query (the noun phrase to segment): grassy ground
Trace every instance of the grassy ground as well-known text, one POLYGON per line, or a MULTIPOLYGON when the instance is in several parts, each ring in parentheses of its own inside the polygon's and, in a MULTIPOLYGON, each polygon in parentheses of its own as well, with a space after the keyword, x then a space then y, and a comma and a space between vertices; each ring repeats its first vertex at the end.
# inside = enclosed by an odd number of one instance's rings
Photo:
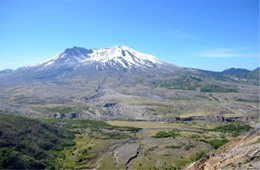
POLYGON ((121 121, 108 121, 108 123, 112 125, 123 126, 131 126, 140 128, 144 129, 138 133, 138 141, 141 145, 140 153, 138 157, 132 161, 131 167, 135 169, 180 169, 185 165, 189 163, 193 162, 201 158, 207 153, 213 152, 214 150, 219 148, 227 142, 235 137, 234 134, 240 134, 250 130, 249 126, 238 123, 232 123, 228 124, 220 123, 192 122, 186 123, 173 123, 151 122, 143 122, 121 121))
POLYGON ((249 131, 252 127, 239 123, 208 123, 199 121, 195 122, 176 123, 154 122, 113 121, 103 122, 104 121, 83 120, 57 119, 43 119, 39 120, 7 115, 0 115, 0 168, 38 168, 69 169, 121 169, 129 168, 132 169, 179 169, 185 165, 201 158, 206 154, 214 151, 238 135, 249 131), (123 146, 129 146, 134 143, 138 146, 135 158, 128 157, 129 161, 125 164, 118 163, 115 153, 117 149, 123 146), (15 164, 17 167, 10 166, 15 164), (42 154, 42 157, 37 156, 42 154), (39 164, 32 164, 36 162, 39 164))
POLYGON ((115 126, 127 126, 139 128, 145 129, 168 128, 176 128, 180 127, 184 128, 187 127, 199 129, 201 128, 204 129, 212 129, 218 126, 220 124, 218 123, 209 123, 201 121, 193 122, 182 122, 174 123, 160 122, 150 121, 152 122, 146 121, 107 121, 108 124, 115 126))

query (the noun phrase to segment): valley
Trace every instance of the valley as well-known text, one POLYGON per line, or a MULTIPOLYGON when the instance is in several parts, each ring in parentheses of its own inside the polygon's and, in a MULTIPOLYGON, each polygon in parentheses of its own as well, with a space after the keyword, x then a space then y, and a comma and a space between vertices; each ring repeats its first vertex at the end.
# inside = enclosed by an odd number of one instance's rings
MULTIPOLYGON (((7 139, 12 134, 12 130, 17 130, 16 124, 20 121, 31 121, 29 122, 39 121, 48 126, 68 131, 71 135, 70 136, 60 136, 62 140, 67 141, 63 146, 58 143, 53 144, 48 147, 44 145, 43 152, 49 155, 49 158, 45 157, 27 158, 22 155, 26 154, 28 155, 32 154, 30 150, 21 149, 25 146, 23 141, 15 141, 12 148, 8 147, 10 151, 7 156, 2 157, 8 153, 5 150, 7 141, 3 140, 0 141, 1 150, 0 154, 2 155, 0 162, 1 167, 6 168, 12 166, 14 161, 17 161, 17 157, 22 160, 21 164, 27 168, 52 167, 56 169, 60 168, 69 169, 164 169, 179 169, 208 155, 213 154, 223 145, 238 138, 238 136, 246 134, 254 128, 241 123, 208 123, 203 121, 175 123, 156 122, 112 121, 105 122, 99 121, 60 119, 30 119, 17 116, 12 116, 2 115, 0 120, 6 123, 1 122, 1 139, 7 139), (32 164, 30 159, 38 161, 38 164, 32 164), (13 122, 6 127, 5 124, 13 122), (9 132, 6 131, 8 127, 9 132)), ((253 164, 249 162, 259 160, 259 151, 254 153, 253 159, 246 160, 247 166, 253 164)), ((26 130, 27 135, 33 138, 37 133, 26 130)), ((33 142, 38 143, 44 142, 42 138, 35 138, 33 142)), ((16 138, 21 138, 24 136, 20 134, 16 138)), ((47 138, 47 143, 52 138, 47 138)), ((42 129, 34 129, 34 131, 38 130, 42 131, 42 129)), ((35 127, 30 125, 31 129, 35 127)), ((259 142, 255 144, 259 145, 259 142)))
POLYGON ((189 68, 185 68, 166 63, 152 56, 138 52, 126 46, 117 46, 112 48, 96 49, 87 49, 79 47, 67 48, 49 60, 42 63, 13 70, 0 72, 0 168, 43 169, 147 169, 155 170, 160 169, 170 170, 189 169, 209 166, 203 163, 210 162, 217 153, 219 162, 225 159, 220 153, 236 152, 222 149, 237 141, 254 138, 254 142, 249 143, 254 147, 242 147, 246 153, 250 153, 250 159, 242 154, 243 162, 234 162, 234 164, 214 164, 214 166, 229 169, 243 167, 255 167, 259 158, 259 128, 259 69, 253 70, 229 69, 222 72, 215 72, 189 68))

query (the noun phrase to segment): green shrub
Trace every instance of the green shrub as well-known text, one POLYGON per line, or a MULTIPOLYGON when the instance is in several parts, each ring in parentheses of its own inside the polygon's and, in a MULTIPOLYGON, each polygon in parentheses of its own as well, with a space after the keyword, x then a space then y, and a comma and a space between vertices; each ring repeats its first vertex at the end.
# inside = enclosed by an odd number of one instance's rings
POLYGON ((214 92, 223 93, 238 92, 236 89, 232 89, 223 87, 218 85, 216 85, 210 84, 212 85, 207 85, 203 86, 200 90, 200 92, 214 92))
POLYGON ((120 133, 105 133, 102 135, 104 135, 103 139, 120 139, 128 137, 127 135, 120 133))
POLYGON ((192 148, 196 146, 193 145, 187 145, 183 148, 187 151, 190 150, 192 148))
POLYGON ((196 161, 202 158, 205 154, 205 153, 206 152, 202 151, 198 153, 195 154, 197 155, 192 156, 191 160, 194 161, 196 161))
POLYGON ((229 141, 226 139, 215 139, 208 141, 209 144, 213 146, 214 149, 217 149, 221 146, 227 143, 229 141))
POLYGON ((154 137, 157 138, 164 138, 171 137, 176 138, 174 137, 181 135, 179 133, 172 131, 167 132, 165 131, 161 131, 157 133, 156 133, 154 137))
POLYGON ((242 99, 240 98, 235 100, 241 102, 246 102, 259 103, 260 102, 259 98, 258 100, 254 100, 242 99))
MULTIPOLYGON (((52 124, 61 126, 67 129, 84 129, 88 128, 92 130, 92 131, 96 131, 100 129, 116 129, 121 131, 125 131, 136 132, 140 130, 140 128, 119 126, 114 126, 107 123, 103 121, 91 120, 84 120, 66 119, 44 119, 42 120, 46 122, 52 124)), ((80 133, 79 130, 78 132, 74 132, 74 134, 76 133, 80 133)))
POLYGON ((200 138, 200 136, 196 134, 193 134, 193 136, 192 134, 190 138, 194 138, 195 139, 196 138, 200 138))
POLYGON ((190 90, 196 90, 197 87, 200 87, 200 84, 199 84, 201 80, 199 79, 194 78, 190 77, 184 77, 177 79, 161 80, 155 82, 155 86, 163 88, 172 89, 190 90))
POLYGON ((166 149, 180 149, 182 147, 180 146, 171 145, 169 146, 165 146, 166 149))
POLYGON ((12 163, 10 162, 16 155, 16 151, 12 148, 2 147, 4 148, 0 148, 0 168, 5 168, 9 165, 8 164, 12 163))
POLYGON ((252 129, 250 126, 241 124, 242 123, 237 123, 239 124, 232 124, 221 126, 216 127, 214 130, 215 131, 225 133, 230 133, 233 134, 231 135, 235 137, 239 135, 240 133, 245 132, 246 132, 252 129))
POLYGON ((224 138, 222 139, 217 139, 209 140, 199 139, 199 141, 204 142, 209 144, 215 149, 217 149, 221 146, 227 143, 228 141, 228 140, 224 138))

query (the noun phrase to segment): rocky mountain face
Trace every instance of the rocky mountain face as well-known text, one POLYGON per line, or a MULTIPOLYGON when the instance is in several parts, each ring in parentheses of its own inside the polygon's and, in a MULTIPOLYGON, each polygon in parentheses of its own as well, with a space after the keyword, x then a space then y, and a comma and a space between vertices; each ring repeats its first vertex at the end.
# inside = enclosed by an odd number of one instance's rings
POLYGON ((7 69, 0 72, 0 78, 1 80, 0 85, 8 84, 9 85, 20 83, 38 81, 51 81, 62 80, 69 78, 81 77, 86 78, 94 77, 94 79, 98 79, 99 76, 108 76, 112 74, 115 75, 128 73, 146 76, 167 75, 171 74, 180 77, 187 75, 194 78, 204 79, 206 78, 211 79, 241 81, 252 81, 256 84, 259 80, 258 69, 251 71, 244 69, 231 68, 220 72, 213 72, 209 71, 178 67, 172 64, 166 63, 153 56, 139 52, 126 46, 116 46, 111 48, 87 49, 80 47, 67 48, 50 59, 44 62, 30 66, 23 67, 16 70, 7 69))
POLYGON ((69 48, 59 53, 52 58, 44 62, 30 66, 20 68, 14 71, 12 70, 4 70, 0 72, 0 78, 3 80, 0 84, 14 84, 27 82, 44 81, 55 81, 59 79, 62 81, 67 78, 74 78, 79 76, 83 78, 90 77, 94 77, 94 79, 98 79, 99 77, 108 76, 111 74, 122 74, 126 72, 129 72, 137 74, 149 74, 153 75, 157 72, 172 72, 179 68, 175 66, 161 61, 159 59, 151 55, 141 53, 130 48, 126 46, 116 46, 111 48, 89 49, 78 47, 69 48))
POLYGON ((119 70, 122 69, 130 69, 137 68, 141 69, 157 67, 164 64, 160 60, 153 56, 141 53, 134 50, 126 46, 118 46, 111 48, 91 49, 87 49, 79 47, 75 47, 66 49, 58 54, 53 58, 43 63, 31 66, 38 69, 47 69, 52 67, 57 68, 64 66, 78 67, 82 66, 95 68, 96 70, 115 69, 119 70))

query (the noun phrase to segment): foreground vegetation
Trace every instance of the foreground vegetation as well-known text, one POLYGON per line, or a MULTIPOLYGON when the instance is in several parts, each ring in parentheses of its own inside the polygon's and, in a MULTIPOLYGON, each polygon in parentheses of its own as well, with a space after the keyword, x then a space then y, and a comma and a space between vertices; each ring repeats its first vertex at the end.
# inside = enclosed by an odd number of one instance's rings
POLYGON ((66 147, 75 145, 75 142, 73 140, 75 136, 71 131, 47 124, 40 121, 23 117, 10 115, 6 115, 0 114, 0 168, 17 169, 42 169, 52 165, 47 159, 52 156, 51 151, 55 151, 58 152, 62 150, 66 147))
MULTIPOLYGON (((64 150, 75 148, 76 144, 76 136, 85 132, 85 130, 89 129, 89 134, 101 139, 118 139, 127 137, 127 135, 120 133, 106 132, 102 132, 103 129, 133 132, 137 132, 140 128, 113 126, 101 121, 84 120, 54 119, 45 119, 39 120, 18 116, 0 114, 0 168, 17 169, 26 169, 63 168, 63 164, 59 159, 65 156, 64 150)), ((86 154, 87 150, 79 155, 78 162, 82 159, 82 155, 86 154)))
POLYGON ((180 134, 173 131, 165 132, 167 131, 161 131, 155 134, 157 135, 153 136, 156 138, 160 138, 171 137, 175 138, 175 137, 180 135, 180 134))
POLYGON ((7 115, 0 114, 0 168, 17 169, 84 169, 88 168, 107 169, 118 169, 128 167, 134 169, 180 169, 187 164, 201 159, 202 157, 220 147, 238 135, 249 131, 251 127, 241 123, 213 123, 199 122, 171 123, 149 122, 113 121, 108 122, 89 120, 55 119, 34 119, 17 116, 7 115), (138 151, 134 157, 127 155, 131 150, 134 142, 138 147, 138 151), (129 148, 128 152, 119 153, 122 146, 122 150, 129 148), (120 159, 126 157, 130 157, 125 160, 118 161, 120 159), (122 156, 116 154, 126 154, 122 156))

